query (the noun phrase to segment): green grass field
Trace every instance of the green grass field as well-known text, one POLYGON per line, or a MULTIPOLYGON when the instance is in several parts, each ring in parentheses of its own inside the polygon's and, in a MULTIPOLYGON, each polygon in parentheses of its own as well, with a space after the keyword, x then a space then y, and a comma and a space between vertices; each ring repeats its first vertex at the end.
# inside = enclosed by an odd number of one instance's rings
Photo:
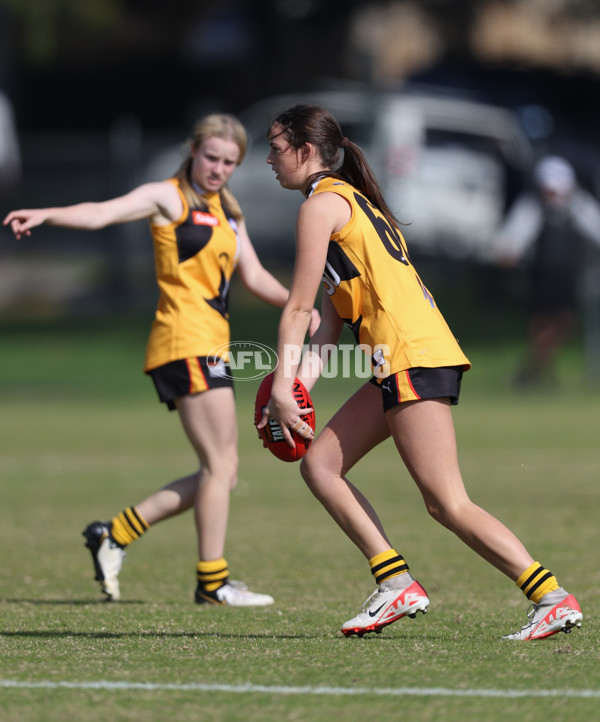
MULTIPOLYGON (((155 527, 128 551, 121 577, 123 603, 104 604, 80 532, 92 519, 110 517, 173 478, 193 470, 195 461, 174 415, 160 408, 149 380, 140 372, 148 322, 0 329, 0 547, 0 721, 31 722, 54 720, 217 721, 410 719, 415 720, 596 720, 600 694, 600 628, 597 617, 600 570, 597 560, 600 463, 598 416, 600 393, 585 388, 577 349, 567 349, 561 361, 559 388, 519 396, 507 382, 519 349, 514 345, 465 347, 475 367, 464 379, 461 403, 454 412, 463 474, 472 498, 508 524, 579 600, 585 613, 583 629, 536 643, 509 643, 498 638, 521 627, 528 604, 513 583, 495 571, 427 516, 417 491, 388 441, 361 463, 351 476, 379 510, 390 535, 432 597, 429 614, 392 625, 377 636, 344 639, 338 626, 356 612, 373 587, 366 563, 304 487, 296 466, 276 461, 259 443, 251 421, 256 383, 242 382, 237 387, 241 457, 240 482, 233 495, 227 553, 233 575, 274 596, 277 604, 266 609, 207 609, 194 606, 195 537, 190 513, 155 527)), ((312 394, 321 425, 356 382, 323 379, 312 394)), ((269 317, 254 337, 272 343, 275 317, 269 317)))

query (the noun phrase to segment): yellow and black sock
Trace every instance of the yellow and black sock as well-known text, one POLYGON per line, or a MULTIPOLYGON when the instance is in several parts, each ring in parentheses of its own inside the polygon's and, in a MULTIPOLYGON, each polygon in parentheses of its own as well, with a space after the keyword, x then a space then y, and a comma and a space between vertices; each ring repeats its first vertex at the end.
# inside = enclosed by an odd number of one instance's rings
POLYGON ((515 582, 529 600, 534 604, 538 604, 544 595, 560 588, 556 579, 549 570, 543 567, 538 562, 534 562, 515 582))
POLYGON ((227 582, 229 575, 228 563, 224 557, 219 559, 208 561, 200 560, 197 564, 197 578, 199 586, 205 591, 209 593, 214 592, 227 582))
POLYGON ((126 546, 140 537, 148 530, 149 525, 134 506, 130 506, 112 519, 111 526, 111 535, 118 544, 122 546, 126 546))
MULTIPOLYGON (((377 584, 387 583, 392 579, 408 573, 409 569, 408 565, 403 557, 394 549, 390 549, 377 555, 368 561, 373 575, 377 584)), ((396 584, 392 583, 393 587, 396 584)))

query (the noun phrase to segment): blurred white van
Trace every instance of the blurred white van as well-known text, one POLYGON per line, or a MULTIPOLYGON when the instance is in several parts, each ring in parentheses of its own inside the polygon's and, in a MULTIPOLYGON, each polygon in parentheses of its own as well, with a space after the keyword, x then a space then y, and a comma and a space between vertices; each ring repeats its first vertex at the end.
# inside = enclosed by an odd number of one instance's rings
POLYGON ((371 151, 386 200, 401 222, 411 224, 404 229, 411 247, 418 247, 420 251, 485 260, 489 258, 491 240, 504 215, 508 201, 519 189, 518 179, 527 176, 532 160, 532 149, 515 116, 507 110, 463 99, 417 93, 383 97, 371 151))

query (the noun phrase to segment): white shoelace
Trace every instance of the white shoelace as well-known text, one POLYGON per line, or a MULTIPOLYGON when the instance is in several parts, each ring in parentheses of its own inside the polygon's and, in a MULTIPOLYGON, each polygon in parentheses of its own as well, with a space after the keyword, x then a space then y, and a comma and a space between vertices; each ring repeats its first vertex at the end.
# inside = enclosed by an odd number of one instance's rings
POLYGON ((382 594, 382 590, 378 588, 371 594, 363 604, 361 608, 362 611, 366 611, 369 606, 374 602, 376 598, 382 594))

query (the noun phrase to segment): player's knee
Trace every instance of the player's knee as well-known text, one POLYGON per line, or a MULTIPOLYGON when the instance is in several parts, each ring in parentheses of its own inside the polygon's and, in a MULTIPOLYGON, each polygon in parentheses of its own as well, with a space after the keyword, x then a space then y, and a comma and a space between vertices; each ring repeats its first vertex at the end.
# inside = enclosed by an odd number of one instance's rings
POLYGON ((300 472, 304 481, 310 489, 314 492, 318 489, 322 479, 327 475, 326 467, 323 460, 319 458, 318 453, 311 447, 302 459, 300 463, 300 472))
POLYGON ((436 499, 425 499, 425 503, 427 511, 432 518, 443 526, 452 531, 456 529, 461 516, 461 509, 459 505, 443 503, 436 499))
POLYGON ((226 453, 223 453, 210 460, 208 465, 211 475, 220 479, 231 489, 236 486, 238 478, 238 458, 237 451, 232 450, 226 453))
POLYGON ((303 479, 308 486, 312 486, 315 479, 315 473, 316 465, 313 463, 311 451, 310 449, 302 459, 301 458, 300 465, 300 473, 303 479))

